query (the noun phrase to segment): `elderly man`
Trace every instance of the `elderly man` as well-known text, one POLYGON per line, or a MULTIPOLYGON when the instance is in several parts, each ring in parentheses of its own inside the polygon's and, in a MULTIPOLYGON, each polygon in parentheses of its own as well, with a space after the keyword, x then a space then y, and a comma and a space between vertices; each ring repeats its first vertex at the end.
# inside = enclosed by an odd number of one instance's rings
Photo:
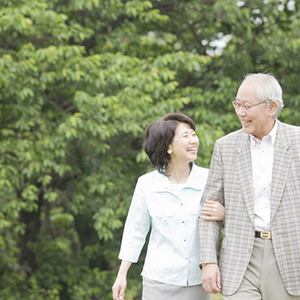
POLYGON ((258 299, 271 300, 300 299, 300 128, 282 123, 276 119, 283 106, 282 90, 277 80, 269 74, 249 74, 245 78, 238 90, 233 106, 243 128, 216 141, 209 174, 203 197, 204 201, 209 200, 217 201, 225 205, 226 210, 225 231, 220 254, 220 270, 217 264, 217 248, 221 226, 220 222, 203 220, 199 221, 200 266, 202 270, 202 281, 204 289, 208 292, 213 293, 222 292, 224 300, 254 300, 258 299))

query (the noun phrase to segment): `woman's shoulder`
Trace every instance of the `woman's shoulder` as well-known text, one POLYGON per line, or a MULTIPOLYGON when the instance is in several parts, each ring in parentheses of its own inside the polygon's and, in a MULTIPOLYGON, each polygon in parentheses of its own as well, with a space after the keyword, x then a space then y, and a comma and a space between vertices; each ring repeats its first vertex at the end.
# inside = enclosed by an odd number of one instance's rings
POLYGON ((199 176, 199 174, 203 175, 207 175, 209 171, 209 169, 207 168, 201 167, 197 165, 194 163, 193 166, 193 172, 197 173, 199 176))
POLYGON ((203 188, 206 182, 208 176, 209 170, 209 169, 198 166, 194 163, 193 166, 191 174, 189 178, 189 182, 190 186, 194 186, 196 188, 203 188))
POLYGON ((138 179, 139 182, 147 182, 152 181, 159 177, 160 176, 164 176, 161 174, 156 170, 153 171, 151 171, 140 176, 138 179))

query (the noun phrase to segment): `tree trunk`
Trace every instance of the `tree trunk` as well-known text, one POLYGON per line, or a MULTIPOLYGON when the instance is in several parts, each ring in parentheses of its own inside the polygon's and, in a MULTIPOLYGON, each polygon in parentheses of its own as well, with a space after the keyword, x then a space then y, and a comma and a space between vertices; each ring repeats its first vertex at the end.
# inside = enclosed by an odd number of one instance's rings
POLYGON ((28 242, 33 242, 36 240, 36 236, 40 229, 41 225, 40 215, 41 211, 43 194, 42 192, 39 196, 38 205, 38 210, 30 212, 25 211, 21 211, 19 215, 19 222, 25 224, 26 227, 24 235, 19 234, 19 250, 18 263, 20 268, 20 272, 29 276, 36 268, 36 264, 35 255, 28 247, 28 242))

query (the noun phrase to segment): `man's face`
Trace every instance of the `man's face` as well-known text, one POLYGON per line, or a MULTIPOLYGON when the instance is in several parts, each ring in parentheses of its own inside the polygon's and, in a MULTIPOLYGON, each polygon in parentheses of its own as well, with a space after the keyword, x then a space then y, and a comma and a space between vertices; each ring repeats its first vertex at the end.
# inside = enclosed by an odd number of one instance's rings
POLYGON ((277 103, 272 101, 270 105, 266 105, 265 103, 260 104, 259 103, 263 102, 256 97, 257 88, 257 84, 252 81, 247 81, 242 84, 238 90, 236 97, 236 103, 240 104, 241 106, 235 109, 235 112, 239 118, 245 133, 253 135, 257 138, 261 140, 265 136, 269 134, 273 127, 275 123, 275 121, 273 117, 276 111, 274 105, 277 109, 277 103), (258 105, 251 107, 247 110, 245 106, 251 106, 257 104, 258 105))

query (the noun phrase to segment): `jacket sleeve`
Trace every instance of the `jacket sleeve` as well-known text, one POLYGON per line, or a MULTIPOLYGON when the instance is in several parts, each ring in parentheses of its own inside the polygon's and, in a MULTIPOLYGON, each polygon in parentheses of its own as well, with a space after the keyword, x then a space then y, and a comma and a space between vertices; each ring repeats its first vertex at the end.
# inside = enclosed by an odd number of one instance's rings
POLYGON ((150 217, 147 205, 145 194, 145 188, 143 188, 143 181, 139 177, 133 196, 125 224, 121 246, 121 249, 119 255, 119 259, 126 260, 132 262, 137 262, 141 251, 144 245, 146 237, 148 233, 150 226, 150 217))
MULTIPOLYGON (((217 247, 218 249, 220 231, 222 227, 222 221, 207 221, 200 218, 199 225, 199 261, 200 265, 204 263, 217 263, 217 247)), ((215 146, 211 162, 210 167, 209 173, 206 185, 203 195, 203 203, 207 200, 219 201, 222 205, 225 205, 224 201, 223 182, 223 165, 222 160, 221 149, 220 145, 217 140, 215 146)))

